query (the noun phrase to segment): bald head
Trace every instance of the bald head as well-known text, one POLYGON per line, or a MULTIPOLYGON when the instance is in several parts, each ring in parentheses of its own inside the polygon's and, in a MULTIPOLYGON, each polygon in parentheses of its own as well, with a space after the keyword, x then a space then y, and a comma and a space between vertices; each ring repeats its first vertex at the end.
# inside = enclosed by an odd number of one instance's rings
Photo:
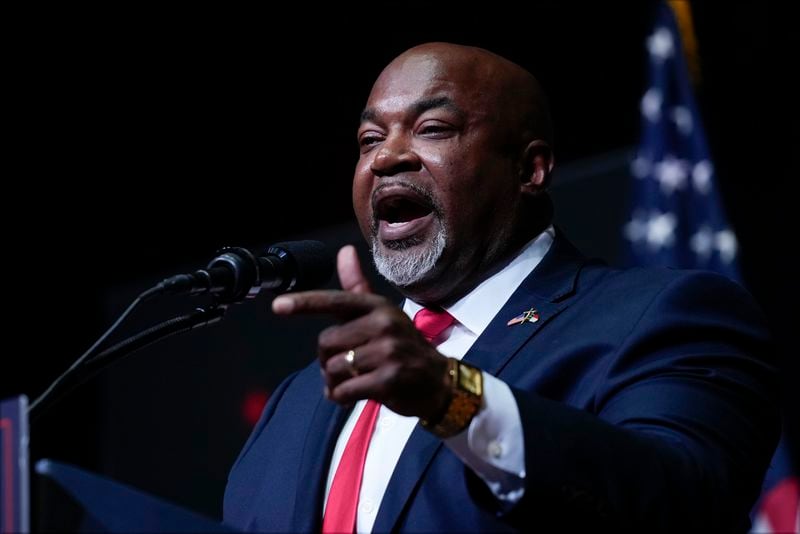
POLYGON ((528 142, 533 139, 541 139, 552 145, 552 128, 549 110, 544 92, 535 77, 525 69, 503 57, 482 48, 439 42, 434 42, 416 46, 402 53, 387 66, 376 81, 373 92, 396 83, 399 77, 426 75, 434 74, 453 83, 469 88, 485 111, 490 114, 509 136, 509 142, 528 142))

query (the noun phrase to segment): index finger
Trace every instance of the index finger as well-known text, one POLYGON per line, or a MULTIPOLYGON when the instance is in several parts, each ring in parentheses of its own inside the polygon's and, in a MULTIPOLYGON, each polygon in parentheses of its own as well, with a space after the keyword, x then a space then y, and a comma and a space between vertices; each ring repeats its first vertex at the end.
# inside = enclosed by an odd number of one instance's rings
POLYGON ((378 295, 367 293, 356 293, 338 290, 316 290, 282 295, 275 298, 272 303, 272 311, 280 315, 307 314, 319 314, 330 313, 348 315, 359 315, 367 313, 378 307, 386 304, 386 300, 378 295))

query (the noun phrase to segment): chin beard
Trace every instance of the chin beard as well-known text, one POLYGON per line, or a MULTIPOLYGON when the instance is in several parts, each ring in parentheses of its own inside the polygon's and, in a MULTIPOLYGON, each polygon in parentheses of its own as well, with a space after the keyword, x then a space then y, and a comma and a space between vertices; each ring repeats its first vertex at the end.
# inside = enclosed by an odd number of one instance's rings
POLYGON ((373 260, 379 274, 392 284, 398 287, 406 287, 422 281, 434 268, 442 255, 446 245, 447 237, 443 225, 440 224, 436 234, 428 246, 420 246, 422 242, 421 238, 416 237, 400 240, 387 242, 381 247, 378 237, 373 234, 372 243, 373 260))

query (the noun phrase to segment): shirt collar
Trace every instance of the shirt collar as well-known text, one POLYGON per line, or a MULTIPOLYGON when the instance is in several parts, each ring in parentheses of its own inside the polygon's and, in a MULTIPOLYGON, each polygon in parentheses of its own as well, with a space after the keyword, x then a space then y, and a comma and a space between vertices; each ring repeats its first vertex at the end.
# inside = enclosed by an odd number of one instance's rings
MULTIPOLYGON (((482 282, 469 293, 445 309, 461 324, 477 336, 481 334, 522 282, 538 265, 553 243, 555 232, 552 225, 527 243, 515 257, 499 271, 482 282)), ((411 319, 423 306, 409 299, 405 299, 403 310, 411 319)))

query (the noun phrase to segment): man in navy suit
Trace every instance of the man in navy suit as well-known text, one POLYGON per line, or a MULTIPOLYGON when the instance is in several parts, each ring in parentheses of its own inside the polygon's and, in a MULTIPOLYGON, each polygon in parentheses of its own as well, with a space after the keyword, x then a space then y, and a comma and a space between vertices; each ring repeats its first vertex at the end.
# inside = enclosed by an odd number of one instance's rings
POLYGON ((486 50, 434 42, 406 51, 386 67, 372 88, 358 131, 360 154, 353 181, 353 204, 378 271, 407 298, 401 309, 370 290, 352 246, 340 250, 337 267, 343 291, 314 291, 280 296, 272 303, 276 314, 334 313, 341 321, 319 335, 319 361, 291 376, 276 390, 229 476, 224 505, 225 522, 240 529, 262 531, 491 531, 612 527, 625 530, 747 530, 749 511, 778 435, 772 348, 764 321, 748 294, 717 274, 668 270, 615 270, 581 256, 551 224, 552 210, 546 191, 553 163, 549 114, 538 82, 524 69, 486 50))

